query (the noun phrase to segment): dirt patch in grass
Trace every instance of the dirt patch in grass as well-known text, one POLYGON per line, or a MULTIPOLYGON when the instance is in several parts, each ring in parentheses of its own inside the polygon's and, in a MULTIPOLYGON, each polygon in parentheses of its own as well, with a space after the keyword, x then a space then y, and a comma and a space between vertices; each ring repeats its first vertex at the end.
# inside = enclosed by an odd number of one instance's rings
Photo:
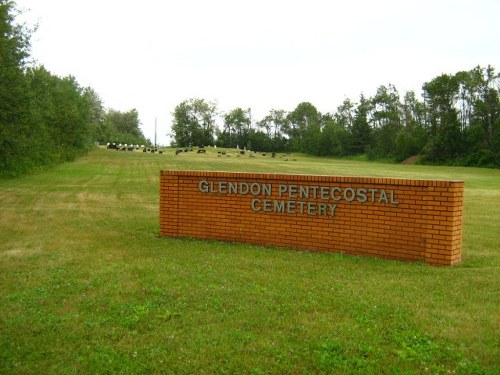
POLYGON ((414 155, 402 161, 401 164, 405 165, 409 165, 416 164, 420 158, 420 156, 418 155, 414 155))
POLYGON ((39 254, 42 253, 42 250, 37 248, 38 249, 29 249, 21 247, 15 247, 2 252, 0 252, 0 256, 11 257, 26 257, 39 254))

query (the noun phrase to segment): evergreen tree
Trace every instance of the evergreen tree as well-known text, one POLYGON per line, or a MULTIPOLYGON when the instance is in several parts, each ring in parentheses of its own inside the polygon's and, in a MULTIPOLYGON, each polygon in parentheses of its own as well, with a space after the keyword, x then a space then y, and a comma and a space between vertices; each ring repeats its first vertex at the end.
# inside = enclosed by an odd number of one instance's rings
POLYGON ((26 85, 24 74, 30 46, 29 42, 30 32, 22 26, 14 24, 14 15, 15 11, 13 2, 6 0, 0 0, 0 174, 12 174, 22 173, 32 168, 33 164, 27 154, 28 150, 33 146, 31 135, 28 125, 29 107, 29 96, 26 85))
POLYGON ((365 98, 362 94, 359 103, 355 111, 355 115, 350 129, 350 138, 347 150, 348 154, 361 154, 366 152, 371 142, 371 128, 368 121, 368 114, 371 106, 370 101, 365 98))
POLYGON ((460 155, 463 148, 463 140, 460 126, 459 113, 455 105, 457 101, 459 89, 459 81, 456 76, 444 74, 424 84, 423 88, 425 101, 427 106, 428 119, 430 124, 430 137, 424 151, 426 159, 433 162, 444 162, 455 158, 460 155))

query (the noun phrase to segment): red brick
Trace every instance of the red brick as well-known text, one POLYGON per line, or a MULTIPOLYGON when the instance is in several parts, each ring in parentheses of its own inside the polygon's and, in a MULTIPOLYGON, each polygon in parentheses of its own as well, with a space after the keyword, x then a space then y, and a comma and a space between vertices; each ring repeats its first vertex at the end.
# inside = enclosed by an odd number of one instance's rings
POLYGON ((162 235, 214 239, 324 251, 330 251, 412 261, 423 260, 432 265, 451 265, 460 262, 463 218, 463 182, 351 177, 296 175, 279 175, 244 173, 181 171, 162 171, 160 183, 160 231, 162 235), (247 195, 216 193, 203 193, 198 190, 198 182, 203 179, 215 182, 224 181, 254 183, 270 183, 274 186, 271 196, 255 196, 259 199, 305 201, 304 213, 300 215, 298 204, 295 214, 259 211, 254 213, 251 208, 252 193, 247 195), (276 193, 279 184, 287 185, 341 187, 339 188, 367 189, 367 202, 361 203, 356 200, 335 202, 312 198, 289 198, 286 194, 281 197, 276 193), (337 204, 334 217, 307 214, 307 202, 320 203, 337 204), (394 190, 394 196, 399 205, 372 202, 368 189, 386 189, 390 200, 389 190, 394 190))

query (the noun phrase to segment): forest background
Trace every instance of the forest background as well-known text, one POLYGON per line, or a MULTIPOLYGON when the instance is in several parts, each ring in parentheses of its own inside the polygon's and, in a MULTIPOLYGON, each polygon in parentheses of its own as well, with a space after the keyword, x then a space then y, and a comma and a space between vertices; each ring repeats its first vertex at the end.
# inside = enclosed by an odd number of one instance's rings
MULTIPOLYGON (((218 110, 216 102, 198 98, 190 98, 177 105, 173 111, 172 134, 172 146, 184 147, 216 145, 229 148, 236 147, 259 151, 280 152, 301 152, 313 155, 339 157, 364 154, 370 159, 400 161, 416 156, 421 163, 473 166, 500 167, 500 77, 492 66, 484 67, 478 66, 470 70, 441 75, 423 83, 421 99, 412 90, 401 95, 394 85, 380 86, 372 97, 360 96, 357 102, 347 98, 333 113, 320 113, 311 102, 301 102, 294 110, 272 109, 261 119, 253 119, 251 108, 236 108, 224 113, 218 110)), ((145 138, 140 128, 139 113, 134 109, 124 112, 104 108, 102 98, 90 87, 81 87, 74 76, 58 77, 45 68, 30 61, 30 36, 35 31, 15 22, 18 12, 13 1, 0 0, 0 176, 15 176, 74 159, 99 144, 112 143, 151 145, 151 140, 145 138)))

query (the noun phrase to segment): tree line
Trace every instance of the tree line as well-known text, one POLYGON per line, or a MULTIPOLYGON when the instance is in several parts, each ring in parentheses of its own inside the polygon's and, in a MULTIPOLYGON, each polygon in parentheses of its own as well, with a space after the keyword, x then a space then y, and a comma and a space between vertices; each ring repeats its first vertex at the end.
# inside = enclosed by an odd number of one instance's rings
MULTIPOLYGON (((469 71, 441 75, 423 84, 421 98, 411 91, 401 96, 394 85, 380 86, 372 97, 361 95, 357 101, 346 99, 334 112, 321 113, 309 102, 301 102, 291 111, 272 108, 264 118, 254 119, 250 108, 236 108, 225 113, 219 112, 216 103, 197 98, 186 100, 175 107, 173 114, 172 133, 174 146, 215 145, 273 152, 301 152, 321 156, 343 156, 366 154, 371 159, 389 159, 400 161, 417 154, 421 161, 429 163, 500 167, 500 77, 491 66, 485 68, 478 66, 469 71)), ((32 31, 21 25, 15 23, 16 10, 14 1, 0 0, 0 175, 13 176, 73 159, 86 152, 97 143, 152 144, 144 136, 140 128, 139 114, 135 109, 125 112, 105 108, 99 95, 90 87, 81 87, 73 76, 59 77, 50 73, 43 65, 37 66, 30 61, 30 38, 32 31)))
POLYGON ((43 66, 34 66, 30 62, 30 38, 32 31, 26 27, 15 23, 16 10, 14 1, 0 0, 0 176, 14 176, 73 159, 85 153, 98 142, 116 142, 132 144, 144 144, 148 142, 140 129, 139 113, 134 109, 124 112, 105 108, 99 95, 90 87, 81 87, 73 76, 61 77, 52 74, 43 66))
POLYGON ((240 147, 259 151, 298 152, 321 156, 344 156, 365 154, 371 159, 388 159, 400 161, 417 155, 423 163, 450 164, 476 166, 500 167, 500 75, 496 75, 494 68, 478 66, 469 71, 462 71, 455 74, 443 74, 423 84, 421 99, 412 90, 401 96, 394 85, 380 86, 372 97, 361 95, 356 103, 348 98, 332 113, 320 113, 312 103, 301 102, 291 111, 272 109, 263 119, 253 120, 251 109, 236 108, 226 113, 220 113, 215 102, 197 98, 186 100, 175 107, 173 114, 172 134, 174 146, 210 145, 214 144, 221 147, 240 147))

